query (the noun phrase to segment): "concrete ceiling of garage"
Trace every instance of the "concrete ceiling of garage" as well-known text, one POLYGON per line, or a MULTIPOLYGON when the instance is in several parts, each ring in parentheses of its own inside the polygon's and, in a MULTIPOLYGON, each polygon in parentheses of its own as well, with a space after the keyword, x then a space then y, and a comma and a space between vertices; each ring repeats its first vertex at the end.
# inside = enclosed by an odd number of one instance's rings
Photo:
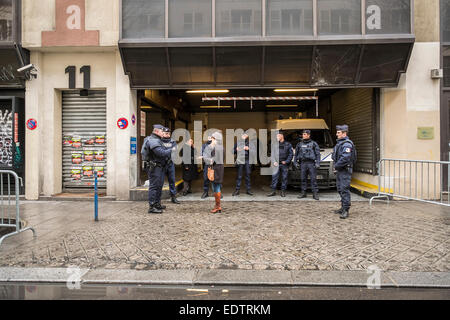
MULTIPOLYGON (((230 106, 233 108, 211 109, 205 109, 200 106, 217 106, 217 101, 202 102, 202 97, 252 97, 261 96, 268 97, 272 96, 276 97, 285 96, 309 96, 314 95, 314 93, 308 92, 275 93, 273 89, 247 89, 243 90, 237 89, 230 89, 230 92, 226 94, 217 94, 213 93, 207 94, 187 94, 185 90, 173 90, 167 91, 167 94, 171 96, 175 96, 182 100, 183 109, 188 112, 243 112, 256 111, 260 112, 264 111, 277 110, 297 111, 301 112, 310 107, 315 107, 315 101, 268 101, 253 101, 253 108, 251 110, 250 101, 237 101, 235 110, 233 101, 226 102, 221 100, 221 106, 230 106), (298 105, 298 108, 286 107, 288 108, 267 108, 266 105, 298 105)), ((324 89, 317 92, 319 99, 328 97, 341 89, 324 89)))

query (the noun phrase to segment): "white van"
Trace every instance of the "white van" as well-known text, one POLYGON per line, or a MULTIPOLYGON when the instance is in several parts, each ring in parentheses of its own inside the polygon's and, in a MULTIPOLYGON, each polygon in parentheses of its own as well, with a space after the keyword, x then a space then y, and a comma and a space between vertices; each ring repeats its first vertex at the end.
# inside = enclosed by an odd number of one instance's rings
MULTIPOLYGON (((319 188, 323 189, 336 187, 336 177, 333 168, 332 152, 333 154, 334 141, 331 136, 329 129, 324 119, 288 119, 284 120, 277 120, 272 122, 271 129, 275 129, 284 132, 286 140, 291 143, 295 151, 295 147, 302 138, 302 131, 306 129, 311 130, 311 139, 315 141, 319 144, 321 155, 320 169, 317 170, 317 181, 319 188)), ((291 165, 289 171, 288 184, 295 187, 301 187, 301 175, 300 170, 291 165)), ((311 186, 308 180, 308 188, 311 186)))

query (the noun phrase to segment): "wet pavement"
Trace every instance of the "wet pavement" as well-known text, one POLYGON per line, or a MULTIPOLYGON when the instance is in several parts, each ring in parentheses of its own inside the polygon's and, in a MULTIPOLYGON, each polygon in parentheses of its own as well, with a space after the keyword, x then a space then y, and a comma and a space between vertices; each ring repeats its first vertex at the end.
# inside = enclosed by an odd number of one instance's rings
POLYGON ((223 202, 223 214, 213 215, 208 212, 214 206, 211 199, 204 201, 188 201, 178 206, 165 201, 168 208, 163 215, 148 215, 146 202, 100 202, 100 222, 93 222, 93 202, 23 202, 21 209, 27 224, 36 228, 38 238, 34 240, 30 231, 5 240, 0 249, 0 266, 29 267, 61 267, 76 266, 92 269, 121 269, 144 270, 166 269, 201 270, 206 269, 259 270, 365 270, 374 264, 383 271, 450 272, 450 212, 448 208, 412 202, 394 202, 389 205, 378 203, 371 209, 367 201, 354 202, 349 219, 341 220, 332 211, 338 207, 338 203, 331 201, 319 201, 223 202))
POLYGON ((90 285, 82 286, 78 289, 71 289, 63 285, 26 284, 4 285, 0 284, 0 300, 120 300, 224 300, 407 300, 450 300, 450 290, 446 289, 379 289, 381 290, 361 288, 293 287, 289 288, 283 287, 209 286, 199 287, 177 286, 147 286, 143 285, 131 286, 108 286, 90 285))

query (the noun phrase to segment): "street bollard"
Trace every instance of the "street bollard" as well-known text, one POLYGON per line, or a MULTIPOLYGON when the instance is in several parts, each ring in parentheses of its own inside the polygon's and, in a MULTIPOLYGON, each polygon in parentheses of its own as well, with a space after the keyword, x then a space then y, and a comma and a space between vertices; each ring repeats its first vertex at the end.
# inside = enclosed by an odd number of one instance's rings
POLYGON ((95 221, 98 221, 98 180, 97 171, 94 171, 94 180, 95 178, 94 187, 95 191, 94 198, 94 209, 95 221))

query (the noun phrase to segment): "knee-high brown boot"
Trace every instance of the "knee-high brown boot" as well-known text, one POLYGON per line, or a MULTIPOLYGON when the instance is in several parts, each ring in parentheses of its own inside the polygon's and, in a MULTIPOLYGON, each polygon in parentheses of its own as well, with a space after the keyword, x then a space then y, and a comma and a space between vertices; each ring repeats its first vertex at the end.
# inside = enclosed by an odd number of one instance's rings
POLYGON ((211 213, 221 213, 221 192, 217 192, 219 193, 214 193, 215 201, 215 206, 211 213))

